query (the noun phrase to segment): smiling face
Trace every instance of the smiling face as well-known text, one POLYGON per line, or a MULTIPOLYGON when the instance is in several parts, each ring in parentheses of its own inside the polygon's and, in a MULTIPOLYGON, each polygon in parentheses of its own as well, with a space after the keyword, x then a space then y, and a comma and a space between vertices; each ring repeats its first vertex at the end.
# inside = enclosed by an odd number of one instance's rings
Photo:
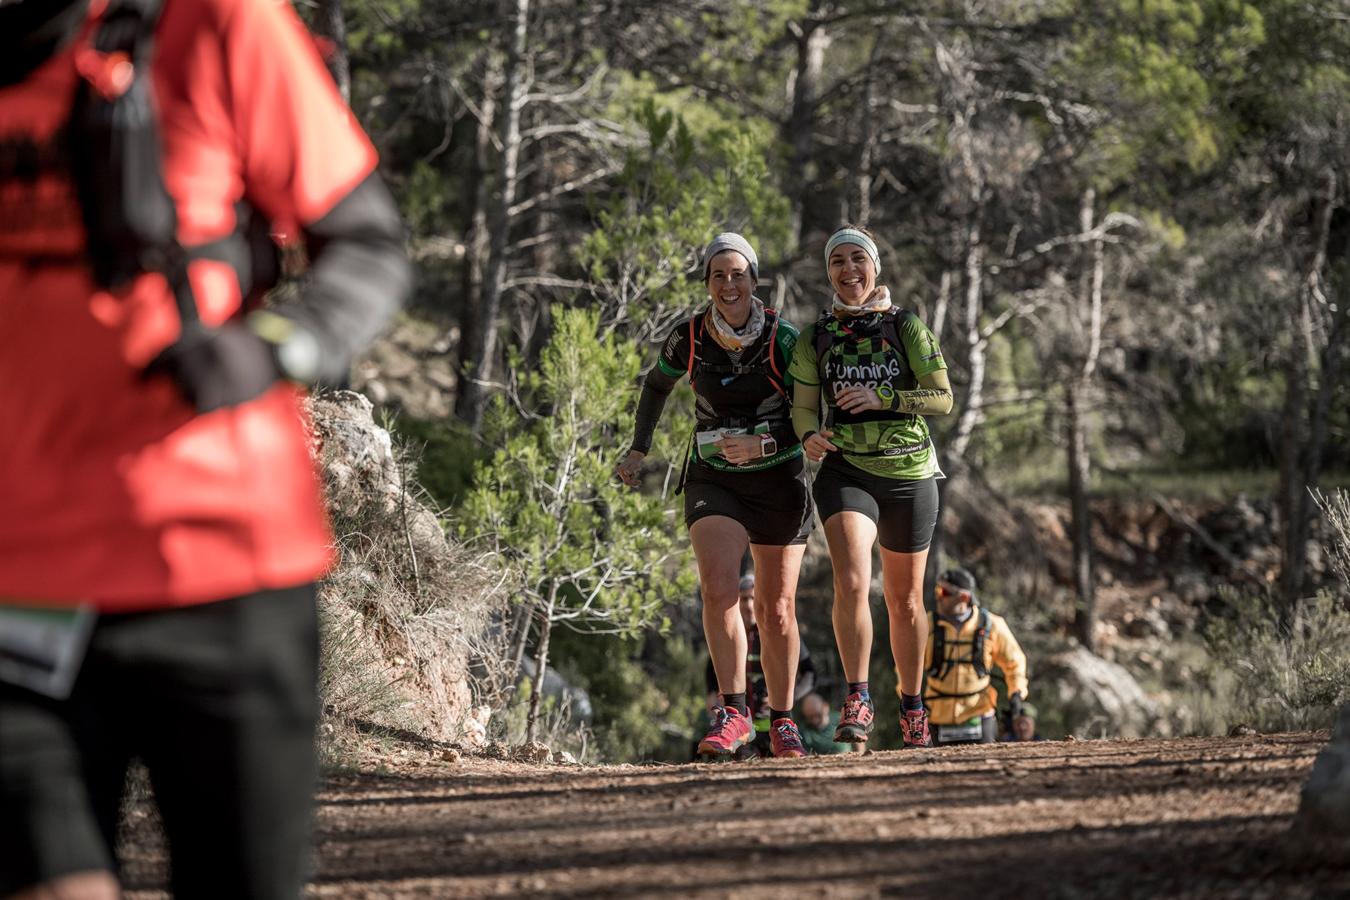
POLYGON ((756 284, 750 273, 750 262, 739 252, 728 250, 714 256, 708 266, 707 288, 710 296, 728 323, 735 327, 741 327, 749 318, 752 307, 751 300, 756 284))
POLYGON ((872 293, 876 285, 876 268, 867 250, 856 244, 841 244, 829 253, 828 272, 831 284, 841 300, 851 306, 861 305, 872 293))

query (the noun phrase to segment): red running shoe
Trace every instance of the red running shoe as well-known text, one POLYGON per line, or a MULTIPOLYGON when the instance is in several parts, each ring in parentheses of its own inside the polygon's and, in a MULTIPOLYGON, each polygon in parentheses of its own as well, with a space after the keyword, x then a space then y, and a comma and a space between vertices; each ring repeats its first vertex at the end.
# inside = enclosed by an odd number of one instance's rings
POLYGON ((728 707, 716 707, 713 712, 713 724, 698 746, 697 751, 700 756, 711 757, 730 755, 751 740, 755 734, 751 720, 736 709, 728 707))
POLYGON ((860 693, 851 693, 845 700, 833 738, 835 742, 858 743, 866 742, 873 728, 874 718, 874 709, 871 699, 863 700, 860 693))
POLYGON ((772 755, 776 758, 802 758, 808 755, 802 740, 799 731, 793 719, 783 718, 773 722, 770 735, 772 755))
POLYGON ((902 734, 904 748, 933 746, 929 726, 927 709, 920 710, 902 713, 899 722, 902 734))

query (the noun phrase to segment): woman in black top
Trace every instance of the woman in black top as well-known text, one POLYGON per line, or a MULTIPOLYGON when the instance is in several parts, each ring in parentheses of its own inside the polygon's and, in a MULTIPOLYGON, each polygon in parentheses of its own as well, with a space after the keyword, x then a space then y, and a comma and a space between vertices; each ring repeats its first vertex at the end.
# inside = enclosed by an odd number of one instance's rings
POLYGON ((711 729, 698 748, 706 756, 730 755, 754 736, 745 695, 746 632, 737 608, 740 562, 748 543, 757 575, 755 602, 772 723, 772 745, 775 756, 805 756, 791 713, 799 646, 794 600, 799 569, 813 518, 800 444, 791 425, 786 372, 798 332, 754 296, 758 272, 757 255, 741 235, 726 233, 712 240, 705 253, 705 280, 711 301, 708 308, 676 326, 665 341, 659 360, 646 375, 637 411, 632 447, 618 467, 619 478, 634 487, 667 396, 686 374, 696 395, 696 431, 683 480, 685 518, 699 569, 705 633, 722 697, 711 729))

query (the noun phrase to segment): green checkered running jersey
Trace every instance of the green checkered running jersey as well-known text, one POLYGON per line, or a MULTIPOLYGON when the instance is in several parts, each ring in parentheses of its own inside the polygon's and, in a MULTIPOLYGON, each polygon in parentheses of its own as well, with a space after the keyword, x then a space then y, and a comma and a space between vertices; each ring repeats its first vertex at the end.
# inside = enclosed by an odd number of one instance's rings
POLYGON ((930 433, 925 417, 881 410, 850 415, 833 404, 837 392, 849 386, 861 385, 873 388, 888 386, 898 392, 916 389, 918 378, 946 368, 935 334, 914 314, 898 312, 896 322, 904 353, 888 345, 882 335, 881 312, 863 316, 843 322, 830 315, 805 328, 798 339, 789 368, 789 376, 803 384, 821 385, 824 402, 833 414, 833 443, 840 448, 848 462, 869 473, 883 477, 908 480, 924 479, 938 472, 937 457, 931 444, 899 456, 862 455, 894 448, 915 447, 927 443, 930 433), (818 361, 815 335, 822 326, 831 332, 831 344, 818 361))

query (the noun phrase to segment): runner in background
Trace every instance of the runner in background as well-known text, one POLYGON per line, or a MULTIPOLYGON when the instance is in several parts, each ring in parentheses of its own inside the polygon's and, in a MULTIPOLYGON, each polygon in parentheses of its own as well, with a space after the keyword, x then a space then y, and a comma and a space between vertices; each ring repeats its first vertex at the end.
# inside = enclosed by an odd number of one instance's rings
POLYGON ((997 731, 997 691, 990 681, 994 666, 1002 671, 1008 690, 1011 718, 1014 722, 1024 714, 1028 685, 1026 657, 1004 618, 985 609, 978 601, 975 577, 962 567, 945 570, 935 583, 935 614, 931 614, 929 637, 924 660, 927 682, 924 692, 935 742, 939 745, 995 742, 997 731))
POLYGON ((170 846, 173 894, 180 897, 295 898, 304 881, 316 771, 317 637, 314 585, 330 565, 332 544, 301 406, 301 383, 336 380, 403 301, 410 284, 397 208, 376 172, 377 154, 344 104, 290 3, 268 0, 70 0, 0 0, 0 385, 0 636, 30 635, 39 654, 0 653, 0 896, 117 898, 114 842, 128 763, 138 756, 148 768, 170 846), (265 311, 254 302, 267 286, 268 227, 303 239, 311 261, 308 279, 291 302, 265 311))

